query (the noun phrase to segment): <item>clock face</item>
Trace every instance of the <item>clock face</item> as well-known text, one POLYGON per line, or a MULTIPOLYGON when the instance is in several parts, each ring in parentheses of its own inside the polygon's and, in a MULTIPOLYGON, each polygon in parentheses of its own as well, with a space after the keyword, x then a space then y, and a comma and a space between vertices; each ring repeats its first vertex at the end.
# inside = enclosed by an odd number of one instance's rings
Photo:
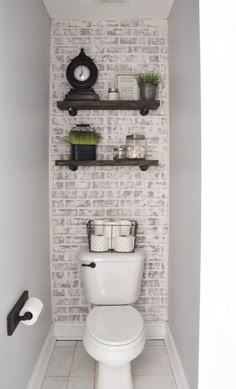
POLYGON ((74 75, 75 79, 81 82, 87 81, 90 76, 90 71, 88 67, 84 65, 80 65, 76 67, 74 71, 74 75))

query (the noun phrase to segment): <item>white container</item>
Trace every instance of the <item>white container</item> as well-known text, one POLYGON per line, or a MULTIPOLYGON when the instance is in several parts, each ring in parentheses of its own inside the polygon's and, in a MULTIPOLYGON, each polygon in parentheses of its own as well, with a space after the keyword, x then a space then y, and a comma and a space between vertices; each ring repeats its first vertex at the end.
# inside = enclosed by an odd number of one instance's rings
POLYGON ((119 160, 126 159, 126 146, 119 146, 121 147, 117 147, 113 149, 113 159, 115 160, 119 160))
POLYGON ((89 264, 92 262, 96 262, 96 267, 92 269, 88 267, 81 267, 84 287, 87 298, 90 304, 105 305, 114 305, 131 304, 135 302, 139 297, 144 266, 144 261, 146 254, 142 249, 138 249, 133 253, 95 253, 89 252, 89 248, 83 248, 79 254, 79 260, 81 264, 89 264))
POLYGON ((128 159, 145 159, 145 155, 146 145, 145 136, 141 135, 139 135, 133 134, 135 135, 130 135, 126 136, 126 141, 127 151, 126 155, 128 159))

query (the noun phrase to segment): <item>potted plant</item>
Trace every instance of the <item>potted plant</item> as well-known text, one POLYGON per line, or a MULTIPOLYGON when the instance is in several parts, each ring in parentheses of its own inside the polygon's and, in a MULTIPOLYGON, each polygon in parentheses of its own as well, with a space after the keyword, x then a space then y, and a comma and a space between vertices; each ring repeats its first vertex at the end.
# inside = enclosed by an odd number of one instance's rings
POLYGON ((96 160, 96 146, 101 138, 101 136, 96 130, 91 128, 89 124, 78 124, 71 129, 67 137, 66 136, 66 140, 70 145, 70 156, 71 160, 96 160))
POLYGON ((146 72, 148 73, 139 74, 135 76, 137 82, 140 89, 140 96, 141 100, 155 100, 156 89, 158 84, 161 82, 161 77, 159 73, 151 72, 146 72))

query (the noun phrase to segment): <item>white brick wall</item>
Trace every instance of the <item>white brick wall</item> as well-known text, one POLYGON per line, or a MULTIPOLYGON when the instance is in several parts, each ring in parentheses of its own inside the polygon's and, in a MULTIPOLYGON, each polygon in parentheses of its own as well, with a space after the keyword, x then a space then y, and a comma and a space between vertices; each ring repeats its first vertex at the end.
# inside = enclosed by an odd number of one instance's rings
POLYGON ((168 247, 168 72, 167 21, 160 19, 145 19, 115 20, 86 20, 80 21, 68 20, 54 20, 52 24, 51 75, 50 163, 51 266, 54 321, 83 322, 90 308, 83 294, 77 256, 78 248, 87 243, 86 230, 87 219, 99 217, 127 217, 136 219, 139 223, 138 238, 138 246, 147 248, 148 254, 145 266, 141 295, 135 306, 143 315, 145 320, 161 321, 167 319, 167 293, 168 271, 167 265, 168 247), (85 49, 86 54, 93 57, 100 73, 95 88, 101 99, 107 99, 107 92, 110 81, 114 80, 117 72, 125 71, 140 72, 150 70, 160 71, 163 78, 157 97, 161 99, 161 107, 144 118, 136 111, 82 111, 74 118, 56 108, 56 100, 62 100, 70 88, 65 76, 65 71, 69 61, 79 53, 81 46, 85 49), (53 162, 57 159, 66 159, 69 155, 69 147, 62 139, 75 123, 89 123, 93 126, 101 126, 103 139, 98 148, 99 159, 111 159, 113 147, 125 143, 125 135, 139 132, 145 134, 147 141, 147 158, 160 160, 160 167, 151 167, 147 172, 142 172, 136 167, 89 167, 79 168, 77 172, 72 172, 65 167, 56 167, 53 162))

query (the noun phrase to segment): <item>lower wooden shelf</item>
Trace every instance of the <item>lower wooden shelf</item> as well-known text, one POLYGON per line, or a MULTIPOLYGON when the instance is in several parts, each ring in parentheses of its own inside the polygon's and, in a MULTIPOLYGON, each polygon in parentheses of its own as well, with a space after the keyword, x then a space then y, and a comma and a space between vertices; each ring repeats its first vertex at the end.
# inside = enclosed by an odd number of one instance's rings
POLYGON ((55 163, 56 166, 68 166, 70 170, 74 170, 73 171, 77 170, 79 166, 116 166, 114 167, 121 166, 139 166, 142 171, 146 171, 147 170, 149 166, 158 166, 160 161, 156 160, 152 160, 132 159, 124 159, 122 160, 88 160, 84 161, 66 160, 56 160, 55 163))

